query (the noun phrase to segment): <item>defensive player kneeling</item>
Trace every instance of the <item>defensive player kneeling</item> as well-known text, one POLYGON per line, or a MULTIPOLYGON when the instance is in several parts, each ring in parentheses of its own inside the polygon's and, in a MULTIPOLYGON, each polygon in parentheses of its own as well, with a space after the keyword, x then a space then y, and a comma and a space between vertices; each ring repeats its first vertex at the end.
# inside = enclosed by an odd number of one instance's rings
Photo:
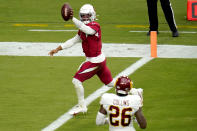
POLYGON ((97 115, 96 122, 97 125, 100 125, 109 124, 109 130, 112 131, 135 131, 133 124, 134 117, 136 117, 136 119, 140 128, 145 129, 147 124, 144 116, 142 112, 143 101, 143 97, 142 95, 143 91, 140 87, 140 89, 131 90, 131 89, 133 85, 132 81, 127 77, 126 76, 122 76, 117 79, 117 80, 115 84, 116 92, 116 94, 108 93, 103 94, 101 98, 100 105, 101 103, 100 109, 97 115), (129 94, 131 91, 132 95, 129 94))

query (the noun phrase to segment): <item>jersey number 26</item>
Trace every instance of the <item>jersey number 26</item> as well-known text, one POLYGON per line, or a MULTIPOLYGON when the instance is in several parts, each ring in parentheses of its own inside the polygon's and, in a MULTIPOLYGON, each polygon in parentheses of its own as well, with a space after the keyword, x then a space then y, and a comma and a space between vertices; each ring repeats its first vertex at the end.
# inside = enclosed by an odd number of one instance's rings
POLYGON ((131 114, 130 112, 132 111, 132 108, 123 108, 122 111, 119 107, 111 105, 109 108, 109 111, 113 112, 113 111, 116 113, 110 113, 109 116, 110 121, 111 125, 116 126, 120 126, 120 124, 123 126, 129 126, 129 125, 131 121, 131 117, 130 113, 131 114), (113 119, 119 117, 121 114, 121 119, 117 120, 113 119))

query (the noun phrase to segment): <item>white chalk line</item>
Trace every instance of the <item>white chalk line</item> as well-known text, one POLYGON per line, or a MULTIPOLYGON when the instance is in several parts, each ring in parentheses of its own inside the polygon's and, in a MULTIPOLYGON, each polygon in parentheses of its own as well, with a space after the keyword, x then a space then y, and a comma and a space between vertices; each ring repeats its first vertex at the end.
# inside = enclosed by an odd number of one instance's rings
MULTIPOLYGON (((52 49, 58 47, 61 43, 38 42, 37 42, 0 42, 0 55, 19 56, 48 56, 48 52, 52 49)), ((106 57, 141 57, 139 58, 146 57, 150 57, 151 52, 150 51, 150 44, 139 44, 109 43, 103 43, 103 47, 102 50, 106 57)), ((197 58, 197 46, 181 45, 162 45, 158 44, 157 47, 158 58, 197 58)), ((84 56, 80 42, 72 47, 67 49, 63 51, 58 52, 55 56, 84 56)))
POLYGON ((79 30, 52 30, 42 29, 44 30, 38 29, 30 29, 32 30, 27 30, 29 31, 42 32, 75 32, 79 30))
MULTIPOLYGON (((179 33, 188 34, 193 34, 197 33, 197 32, 191 31, 179 31, 179 33)), ((145 32, 149 32, 147 31, 130 31, 129 32, 138 33, 145 32)), ((158 31, 160 32, 167 33, 171 33, 171 31, 158 31)))
MULTIPOLYGON (((152 57, 146 57, 142 58, 135 63, 130 66, 120 73, 115 77, 113 78, 116 79, 120 76, 124 75, 128 76, 135 72, 138 69, 153 59, 152 57)), ((60 127, 73 117, 73 116, 68 113, 69 111, 73 109, 76 105, 74 107, 67 112, 65 113, 49 125, 41 130, 42 131, 53 131, 60 127)), ((85 99, 85 102, 87 106, 90 104, 104 93, 110 90, 113 87, 108 87, 104 85, 105 86, 103 86, 90 95, 85 99)))
MULTIPOLYGON (((41 32, 75 32, 79 30, 51 30, 47 29, 49 30, 45 29, 40 30, 42 29, 31 29, 27 31, 41 32)), ((179 33, 183 33, 187 34, 190 33, 188 34, 193 34, 197 33, 197 32, 193 31, 179 31, 179 33)), ((130 32, 139 33, 144 32, 148 32, 146 31, 128 31, 130 32)), ((160 32, 167 33, 171 33, 171 31, 158 31, 160 32)))

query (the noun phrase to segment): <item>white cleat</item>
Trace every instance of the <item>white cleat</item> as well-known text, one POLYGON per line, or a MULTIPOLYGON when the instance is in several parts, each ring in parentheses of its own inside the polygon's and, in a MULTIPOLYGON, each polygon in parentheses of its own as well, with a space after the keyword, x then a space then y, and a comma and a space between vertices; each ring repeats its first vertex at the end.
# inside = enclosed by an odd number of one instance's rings
POLYGON ((79 113, 86 113, 88 109, 87 108, 86 106, 78 105, 75 107, 70 111, 69 112, 70 115, 75 115, 79 113))

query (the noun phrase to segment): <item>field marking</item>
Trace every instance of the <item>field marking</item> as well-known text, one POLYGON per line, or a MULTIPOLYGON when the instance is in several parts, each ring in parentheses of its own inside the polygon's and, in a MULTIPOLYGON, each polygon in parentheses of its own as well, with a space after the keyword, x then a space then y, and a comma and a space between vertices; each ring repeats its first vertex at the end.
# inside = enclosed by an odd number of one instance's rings
MULTIPOLYGON (((61 43, 38 42, 37 42, 0 42, 0 55, 17 56, 49 56, 48 52, 53 49, 60 45, 61 43)), ((106 57, 141 57, 139 58, 146 57, 150 57, 151 55, 150 48, 150 44, 134 44, 114 43, 102 43, 103 47, 102 50, 106 57)), ((197 46, 181 45, 162 45, 158 44, 157 47, 157 53, 158 58, 197 58, 197 46)), ((67 49, 66 51, 62 51, 58 52, 59 53, 54 55, 57 56, 84 56, 80 42, 72 47, 67 49)))
POLYGON ((13 24, 13 26, 19 26, 32 27, 48 27, 48 24, 13 24))
POLYGON ((79 30, 53 30, 41 29, 43 30, 39 29, 32 29, 27 31, 31 31, 44 32, 75 32, 79 30))
MULTIPOLYGON (((56 30, 42 29, 31 29, 27 31, 41 32, 76 32, 79 30, 56 30)), ((197 33, 197 32, 191 31, 179 31, 179 33, 183 33, 188 34, 188 33, 193 34, 197 33)), ((134 33, 139 33, 146 32, 148 31, 128 31, 134 33)), ((171 33, 171 31, 158 31, 160 32, 167 33, 171 33)))
MULTIPOLYGON (((130 66, 124 70, 116 76, 113 78, 116 79, 120 76, 124 75, 128 76, 135 72, 138 69, 153 59, 155 58, 149 57, 144 57, 142 58, 135 63, 130 66)), ((62 115, 54 121, 49 125, 41 130, 42 131, 53 131, 60 127, 73 117, 73 116, 68 113, 69 111, 73 109, 76 105, 67 112, 62 115)), ((102 85, 102 87, 98 89, 87 97, 85 100, 86 105, 88 106, 90 104, 104 93, 110 90, 113 87, 108 87, 104 85, 103 87, 102 85)))
POLYGON ((75 25, 73 24, 65 24, 64 27, 75 27, 75 25))
MULTIPOLYGON (((115 25, 116 28, 149 28, 149 25, 115 25)), ((194 29, 197 28, 197 26, 193 26, 187 25, 189 26, 185 25, 179 25, 176 27, 181 28, 190 28, 194 29)))
POLYGON ((119 28, 148 28, 150 26, 146 25, 117 25, 114 27, 119 28))
MULTIPOLYGON (((36 23, 38 24, 34 23, 29 24, 25 23, 26 24, 20 23, 15 23, 17 24, 13 24, 13 26, 17 26, 32 27, 47 27, 50 25, 48 24, 42 24, 36 23)), ((116 28, 147 28, 150 26, 148 25, 115 25, 116 28)), ((179 25, 176 27, 181 28, 190 28, 194 29, 197 28, 197 26, 194 26, 190 25, 192 26, 188 25, 179 25)), ((75 27, 75 25, 73 24, 64 24, 64 27, 75 27)))
MULTIPOLYGON (((197 33, 197 32, 191 31, 179 31, 179 33, 185 33, 185 34, 189 33, 193 34, 197 33)), ((138 33, 145 32, 149 32, 147 31, 130 31, 129 32, 138 33)), ((171 33, 171 31, 158 31, 160 32, 167 33, 171 33)))
MULTIPOLYGON (((43 29, 31 29, 26 31, 42 32, 75 32, 79 30, 57 30, 43 29)), ((193 31, 179 31, 179 33, 189 34, 193 34, 197 33, 197 32, 193 31)), ((134 33, 139 33, 146 32, 148 31, 128 31, 134 33)), ((167 33, 171 33, 171 31, 158 31, 160 32, 167 33)))

